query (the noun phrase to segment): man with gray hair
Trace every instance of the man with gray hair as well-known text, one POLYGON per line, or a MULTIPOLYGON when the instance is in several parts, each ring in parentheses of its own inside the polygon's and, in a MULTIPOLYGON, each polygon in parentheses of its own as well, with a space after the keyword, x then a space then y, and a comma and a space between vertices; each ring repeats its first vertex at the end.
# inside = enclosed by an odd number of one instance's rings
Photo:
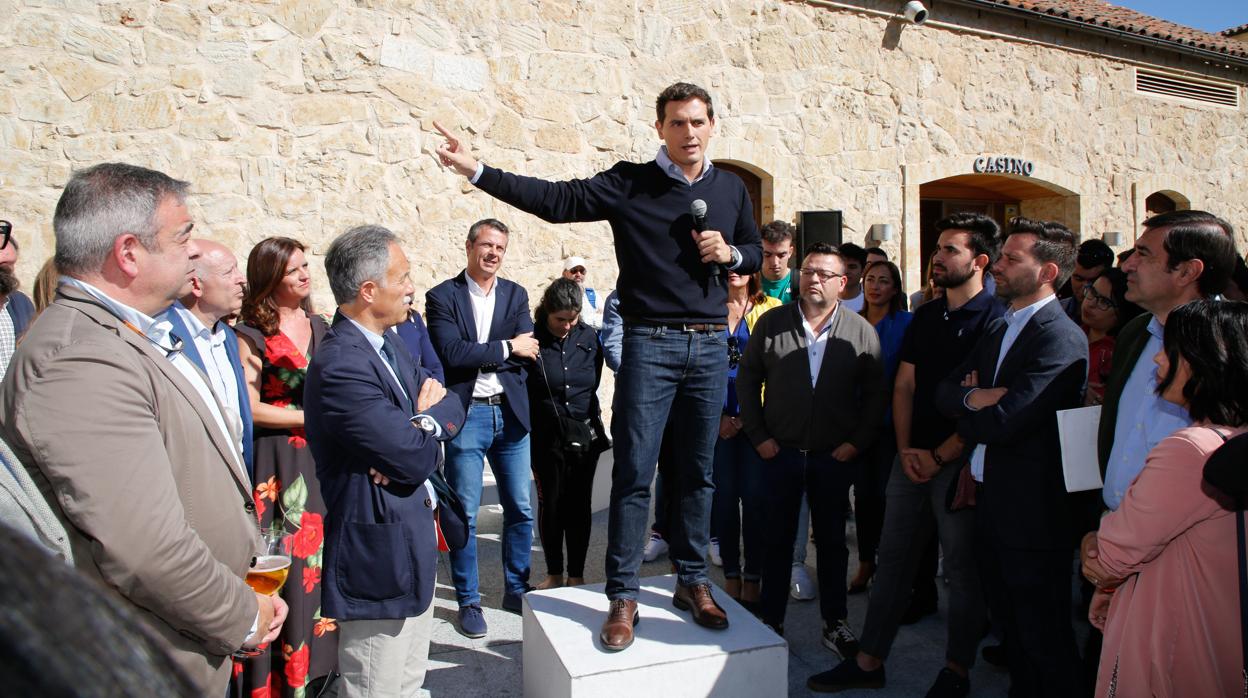
MULTIPOLYGON (((325 258, 326 270, 338 309, 332 327, 309 363, 304 404, 306 430, 326 505, 322 597, 322 613, 339 621, 339 696, 402 697, 414 695, 423 684, 431 632, 438 546, 438 498, 431 484, 442 459, 438 441, 454 437, 463 421, 463 406, 415 362, 392 327, 406 320, 413 288, 409 263, 395 235, 386 228, 371 225, 351 228, 333 241, 325 258)), ((448 539, 462 541, 466 533, 444 529, 455 518, 444 513, 439 517, 448 539)))
POLYGON ((56 264, 61 273, 59 294, 19 345, 0 390, 0 431, 68 532, 75 565, 148 623, 203 695, 222 695, 230 678, 231 652, 275 640, 286 615, 282 599, 253 592, 243 580, 258 544, 254 502, 235 433, 207 382, 184 355, 184 341, 161 316, 184 287, 191 272, 188 249, 193 225, 185 202, 188 185, 156 171, 109 162, 73 174, 55 209, 56 264))

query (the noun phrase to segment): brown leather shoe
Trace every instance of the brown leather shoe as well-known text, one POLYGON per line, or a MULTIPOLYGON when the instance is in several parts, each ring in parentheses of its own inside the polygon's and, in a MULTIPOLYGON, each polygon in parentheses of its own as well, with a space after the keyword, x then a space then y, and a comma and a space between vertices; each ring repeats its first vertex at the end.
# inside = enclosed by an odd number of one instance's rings
POLYGON ((673 604, 677 609, 690 611, 694 621, 701 626, 713 629, 723 629, 728 627, 728 621, 725 611, 717 604, 713 598, 709 581, 691 586, 687 586, 677 583, 673 597, 673 604))
POLYGON ((639 622, 639 615, 637 611, 637 601, 629 599, 621 598, 611 600, 608 616, 602 627, 600 634, 600 640, 604 648, 609 651, 618 651, 628 648, 634 641, 634 628, 639 622))

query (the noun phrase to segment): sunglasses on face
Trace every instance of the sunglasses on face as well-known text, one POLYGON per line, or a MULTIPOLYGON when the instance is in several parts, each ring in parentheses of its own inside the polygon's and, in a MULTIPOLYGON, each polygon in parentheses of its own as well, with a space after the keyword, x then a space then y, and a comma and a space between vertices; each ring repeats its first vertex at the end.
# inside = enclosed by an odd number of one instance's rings
POLYGON ((12 231, 12 224, 8 221, 0 220, 0 249, 5 249, 9 244, 12 231))

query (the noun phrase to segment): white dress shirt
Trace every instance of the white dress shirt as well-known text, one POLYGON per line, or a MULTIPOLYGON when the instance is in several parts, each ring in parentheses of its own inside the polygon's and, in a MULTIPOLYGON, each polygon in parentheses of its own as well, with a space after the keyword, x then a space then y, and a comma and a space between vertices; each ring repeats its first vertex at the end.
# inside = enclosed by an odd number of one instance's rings
MULTIPOLYGON (((496 278, 487 294, 469 275, 465 273, 477 335, 476 342, 488 344, 496 304, 498 281, 496 278)), ((502 394, 504 389, 496 373, 479 371, 473 389, 472 398, 486 398, 502 394)), ((499 340, 502 344, 504 362, 510 354, 505 341, 499 340)))
MULTIPOLYGON (((1056 299, 1056 295, 1050 295, 1019 310, 1008 310, 1003 317, 1007 326, 998 355, 992 381, 995 383, 997 374, 1003 361, 1013 344, 1024 328, 1037 311, 1056 299)), ((986 445, 978 444, 973 451, 971 458, 971 474, 975 481, 982 483, 986 450, 986 445)))
POLYGON ((169 311, 176 313, 185 325, 192 336, 183 341, 193 341, 198 352, 205 365, 204 371, 213 391, 217 396, 240 437, 239 446, 241 452, 242 425, 239 392, 233 366, 224 343, 230 338, 224 329, 209 330, 197 316, 179 302, 175 302, 169 311))
POLYGON ((835 306, 833 311, 817 335, 803 313, 799 302, 798 312, 801 317, 807 345, 807 352, 811 377, 812 391, 816 385, 822 364, 826 353, 826 347, 831 327, 840 308, 840 302, 835 306))

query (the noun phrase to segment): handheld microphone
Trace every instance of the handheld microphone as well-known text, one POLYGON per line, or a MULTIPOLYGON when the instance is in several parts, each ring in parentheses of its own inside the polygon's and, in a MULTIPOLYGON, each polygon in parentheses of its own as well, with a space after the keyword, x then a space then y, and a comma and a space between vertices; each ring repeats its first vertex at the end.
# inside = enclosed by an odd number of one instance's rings
MULTIPOLYGON (((690 213, 694 222, 694 229, 700 233, 706 231, 706 216, 708 207, 704 200, 698 199, 692 202, 690 208, 690 213)), ((712 283, 716 286, 722 286, 721 274, 722 275, 721 265, 715 262, 710 262, 708 265, 708 275, 712 283)))

